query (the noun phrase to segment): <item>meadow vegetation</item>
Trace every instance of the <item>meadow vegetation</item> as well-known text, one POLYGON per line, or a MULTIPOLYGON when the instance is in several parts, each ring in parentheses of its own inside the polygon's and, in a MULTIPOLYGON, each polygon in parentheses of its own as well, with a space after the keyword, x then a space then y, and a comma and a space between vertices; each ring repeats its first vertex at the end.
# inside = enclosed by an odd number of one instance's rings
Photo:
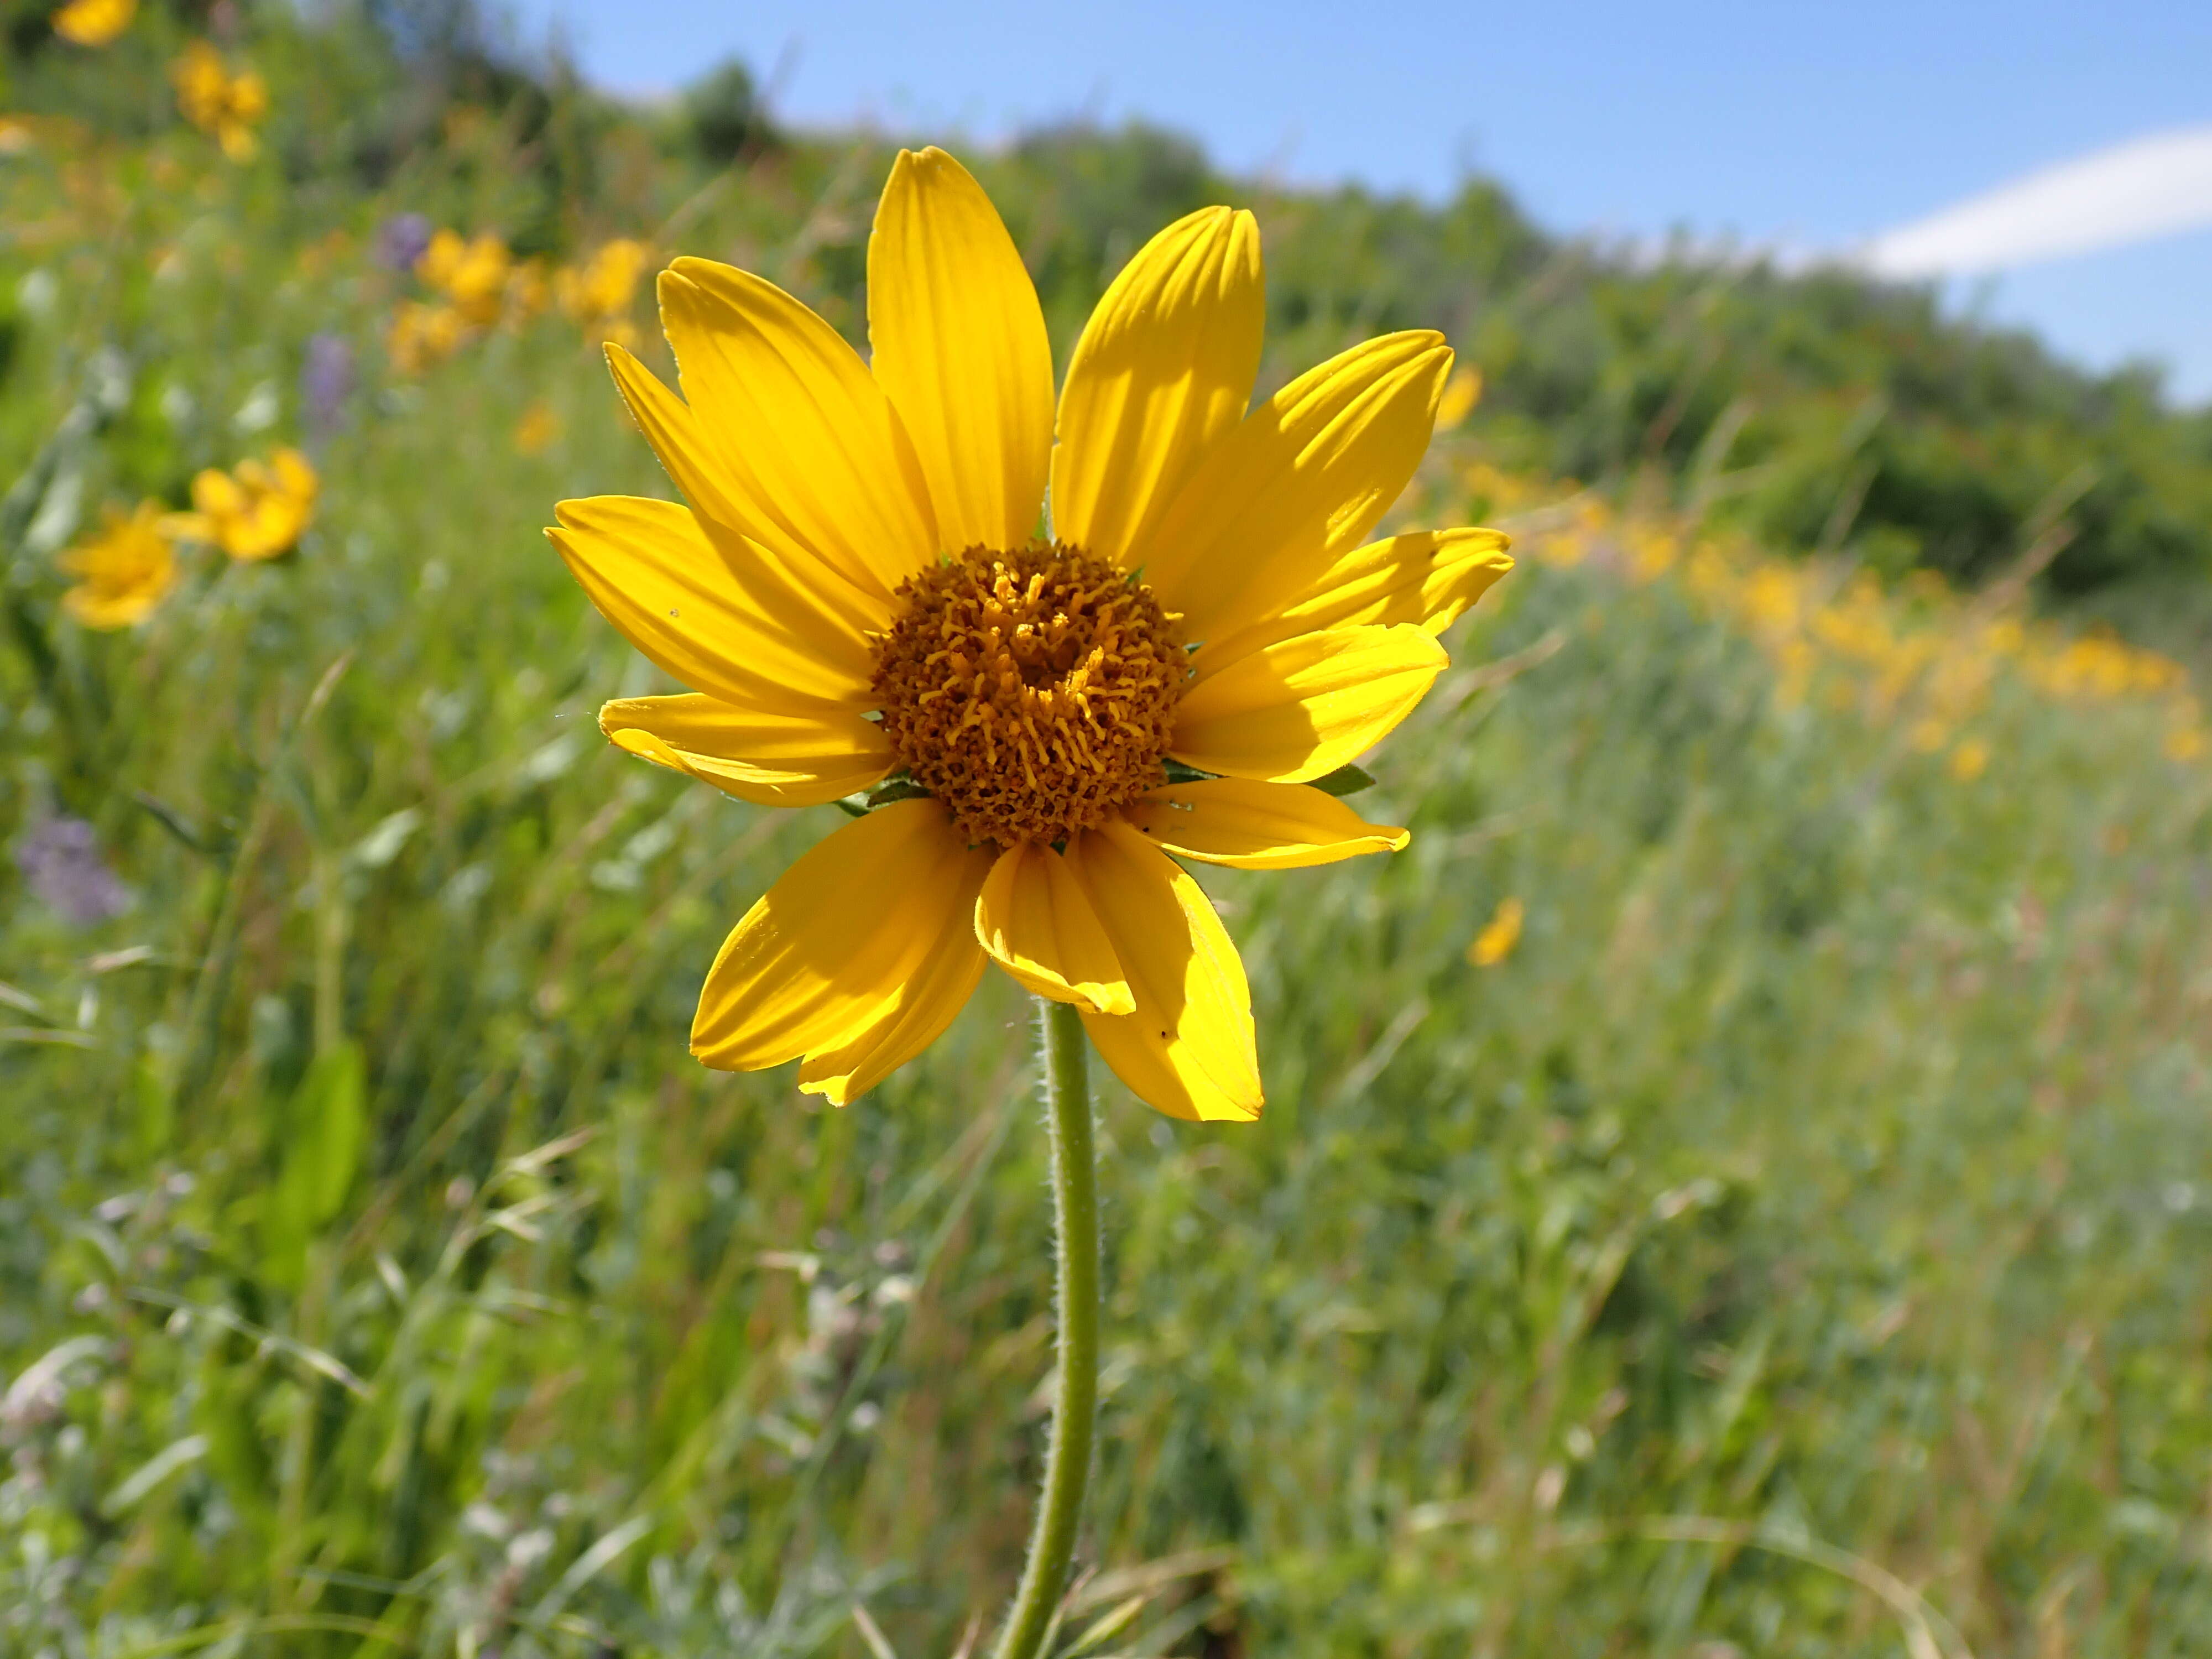
MULTIPOLYGON (((1157 224, 1216 198, 1253 204, 1267 240, 1272 380, 1378 327, 1440 325, 1485 379, 1395 517, 1508 526, 1522 566, 1448 639, 1456 665, 1386 753, 1363 812, 1413 830, 1403 854, 1284 876, 1205 875, 1249 963, 1270 1104, 1256 1127, 1176 1125, 1101 1088, 1109 1262, 1103 1456, 1064 1651, 1169 1655, 2192 1655, 2212 1627, 2212 741, 2185 663, 2212 548, 2212 417, 2169 408, 2148 375, 2090 376, 1893 289, 1712 262, 1637 263, 1545 235, 1480 181, 1442 207, 1219 179, 1177 139, 1067 129, 975 160, 1032 261, 1060 361, 1107 276, 1157 224)), ((665 688, 590 608, 538 532, 562 496, 669 489, 609 387, 596 343, 625 337, 665 372, 643 275, 676 250, 729 258, 788 285, 858 338, 866 222, 890 151, 880 136, 779 134, 741 71, 661 112, 623 110, 489 47, 466 12, 398 6, 298 21, 222 4, 143 8, 104 46, 57 40, 46 7, 9 12, 0 161, 0 1652, 112 1659, 181 1653, 936 1655, 1002 1605, 1019 1558, 1047 1402, 1047 1204, 1024 1002, 995 975, 945 1040, 851 1109, 826 1110, 784 1073, 711 1074, 683 1053, 697 982, 724 931, 823 823, 735 803, 612 750, 592 725, 599 702, 665 688), (129 626, 78 599, 105 508, 180 526, 167 578, 129 626), (170 65, 199 38, 222 58, 205 123, 181 118, 170 65), (307 522, 274 557, 248 531, 307 522)))

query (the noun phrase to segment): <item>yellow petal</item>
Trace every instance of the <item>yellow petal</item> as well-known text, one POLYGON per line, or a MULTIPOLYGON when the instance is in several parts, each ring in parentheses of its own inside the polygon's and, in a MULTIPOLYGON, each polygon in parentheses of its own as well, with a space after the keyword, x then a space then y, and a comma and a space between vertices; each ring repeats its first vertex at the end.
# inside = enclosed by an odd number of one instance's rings
POLYGON ((800 1066, 799 1083, 802 1091, 823 1095, 835 1106, 843 1107, 929 1046, 957 1017, 981 978, 987 957, 974 937, 972 925, 963 930, 954 916, 933 954, 892 1006, 856 1036, 836 1048, 810 1054, 800 1066))
POLYGON ((872 787, 890 771, 896 759, 878 724, 849 709, 765 710, 697 694, 609 701, 601 709, 599 726, 612 742, 632 754, 700 779, 739 799, 765 805, 795 806, 823 804, 872 787))
POLYGON ((450 228, 440 228, 433 235, 416 261, 414 269, 418 278, 429 287, 443 289, 448 286, 453 272, 459 268, 466 253, 467 244, 459 234, 450 228))
POLYGON ((161 595, 149 592, 138 592, 119 595, 102 595, 82 585, 65 591, 61 598, 64 608, 81 625, 100 631, 111 631, 134 625, 152 611, 161 595))
POLYGON ((136 14, 137 0, 71 0, 53 15, 51 25, 56 33, 76 45, 97 48, 109 44, 124 32, 136 14))
POLYGON ((239 469, 240 478, 250 494, 242 511, 228 522, 223 544, 233 557, 251 562, 276 557, 295 546, 312 513, 312 499, 300 500, 278 491, 263 468, 248 462, 239 469))
POLYGON ((1000 856, 977 898, 975 930, 985 951, 1019 983, 1036 994, 1109 1014, 1128 1014, 1135 1006, 1111 943, 1083 887, 1062 856, 1050 848, 1024 842, 1000 856))
POLYGON ((755 708, 793 708, 816 702, 860 710, 873 706, 872 658, 864 629, 872 624, 849 586, 827 594, 824 581, 801 582, 769 550, 699 518, 678 504, 643 498, 603 496, 558 503, 559 526, 546 532, 598 609, 644 655, 683 684, 726 701, 755 708))
POLYGON ((1212 863, 1250 869, 1286 869, 1321 865, 1367 854, 1401 850, 1410 841, 1407 830, 1368 823, 1342 801, 1317 788, 1230 777, 1165 786, 1125 808, 1125 817, 1140 833, 1170 854, 1212 863))
POLYGON ((1144 532, 1204 459, 1243 416, 1258 365, 1266 318, 1259 234, 1251 214, 1218 206, 1195 212, 1160 232, 1125 267, 1097 304, 1070 362, 1060 404, 1058 441, 1052 461, 1052 500, 1055 534, 1117 564, 1140 563, 1144 532))
POLYGON ((735 480, 726 474, 691 409, 622 345, 610 342, 603 349, 624 403, 669 476, 695 512, 758 542, 772 533, 767 522, 739 493, 735 480))
POLYGON ((1480 527, 1415 532, 1365 544, 1334 561, 1315 583, 1280 610, 1220 641, 1210 641, 1193 656, 1193 669, 1201 678, 1254 650, 1297 635, 1353 625, 1415 623, 1438 635, 1514 567, 1504 533, 1480 527))
POLYGON ((827 322, 770 283, 729 266, 685 257, 663 273, 658 284, 663 325, 679 364, 679 380, 706 445, 770 547, 811 551, 858 583, 890 589, 943 550, 918 459, 891 404, 856 353, 827 322))
POLYGON ((896 410, 923 467, 943 548, 1014 548, 1036 533, 1052 443, 1054 386, 1050 345, 1037 295, 1015 245, 981 187, 953 157, 933 147, 917 154, 902 149, 879 203, 868 248, 867 295, 872 373, 896 410))
POLYGON ((1453 354, 1433 331, 1410 331, 1370 341, 1301 375, 1249 416, 1186 482, 1137 555, 1163 605, 1184 615, 1186 636, 1194 641, 1224 638, 1310 587, 1336 557, 1357 546, 1409 481, 1429 441, 1437 398, 1453 354))
POLYGON ((245 492, 235 480, 218 469, 207 468, 194 476, 190 489, 194 507, 201 515, 218 520, 240 514, 247 505, 245 492))
POLYGON ((1080 1011, 1085 1027, 1109 1066, 1141 1099, 1168 1115, 1190 1120, 1253 1120, 1263 1104, 1248 982, 1235 946, 1197 883, 1127 823, 1111 820, 1073 842, 1067 859, 1104 926, 1133 996, 1134 1012, 1122 1017, 1080 1011))
POLYGON ((1178 706, 1171 756, 1207 772, 1286 783, 1304 782, 1334 770, 1378 743, 1417 703, 1449 659, 1432 637, 1417 624, 1340 629, 1305 635, 1252 652, 1189 689, 1178 706))
POLYGON ((703 986, 690 1039, 693 1054, 717 1070, 757 1070, 805 1055, 826 1056, 859 1041, 902 1005, 935 955, 947 948, 973 949, 972 907, 992 860, 988 849, 971 849, 937 802, 918 799, 890 805, 849 823, 800 857, 729 934, 703 986))
POLYGON ((319 480, 308 458, 297 448, 286 447, 277 449, 270 459, 275 487, 296 501, 312 505, 319 494, 319 480))

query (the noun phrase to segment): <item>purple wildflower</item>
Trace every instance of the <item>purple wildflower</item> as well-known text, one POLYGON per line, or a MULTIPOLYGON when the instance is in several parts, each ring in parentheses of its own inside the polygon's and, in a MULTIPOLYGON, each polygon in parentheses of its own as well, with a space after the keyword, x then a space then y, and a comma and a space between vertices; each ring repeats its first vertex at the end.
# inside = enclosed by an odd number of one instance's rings
POLYGON ((92 824, 79 818, 58 815, 41 823, 18 844, 15 858, 30 889, 40 901, 75 926, 90 926, 122 914, 130 906, 131 894, 102 860, 92 824))
POLYGON ((385 221, 379 229, 376 240, 376 258, 385 267, 403 273, 410 272, 429 245, 434 228, 427 216, 412 212, 398 215, 385 221))
POLYGON ((312 435, 326 439, 342 425, 349 402, 357 384, 354 349, 347 338, 337 333, 325 331, 313 334, 307 342, 300 380, 305 422, 312 435))

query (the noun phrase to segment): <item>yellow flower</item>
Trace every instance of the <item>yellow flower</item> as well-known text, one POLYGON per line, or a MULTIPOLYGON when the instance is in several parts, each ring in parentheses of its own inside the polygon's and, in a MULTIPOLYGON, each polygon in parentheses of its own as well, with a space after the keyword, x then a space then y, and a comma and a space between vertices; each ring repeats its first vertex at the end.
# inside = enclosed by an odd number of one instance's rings
POLYGON ((1474 966, 1486 968, 1500 964, 1512 953, 1521 935, 1525 910, 1520 899, 1509 897, 1501 902, 1493 915, 1468 948, 1467 959, 1474 966))
POLYGON ((310 463, 297 449, 287 447, 276 451, 266 465, 249 459, 230 473, 210 468, 195 476, 191 488, 194 513, 173 516, 168 525, 175 533, 216 544, 235 561, 257 562, 275 558, 291 550, 311 521, 320 484, 310 463))
POLYGON ((649 263, 649 251, 642 242, 622 238, 604 244, 580 266, 562 269, 555 282, 562 313, 586 329, 601 327, 625 317, 634 304, 636 289, 649 263))
POLYGON ((122 34, 135 17, 137 0, 71 0, 52 16, 52 28, 57 34, 77 46, 97 48, 108 45, 122 34))
POLYGON ((451 228, 438 228, 416 259, 413 269, 416 277, 429 288, 443 289, 466 255, 471 243, 451 228))
POLYGON ((520 419, 514 434, 514 444, 519 453, 532 457, 542 453, 561 434, 561 422, 548 405, 540 401, 531 405, 520 419))
POLYGON ((1449 431, 1462 424, 1479 404, 1483 389, 1483 379, 1480 370, 1471 365, 1459 369, 1444 386, 1437 412, 1436 425, 1438 431, 1449 431))
POLYGON ((233 76, 215 48, 204 40, 194 40, 170 68, 180 111, 192 125, 216 137, 226 155, 236 162, 250 160, 257 149, 252 128, 267 114, 268 97, 264 81, 251 70, 233 76))
POLYGON ((410 301, 403 303, 396 313, 386 338, 386 349, 395 368, 403 374, 414 375, 445 360, 457 349, 467 328, 459 313, 450 307, 410 301))
POLYGON ((118 629, 135 623, 148 616, 176 583, 175 557, 157 503, 147 501, 129 515, 108 508, 101 533, 61 556, 61 567, 80 580, 63 595, 64 606, 80 623, 95 629, 118 629))
POLYGON ((1044 318, 1017 249, 982 190, 950 155, 901 153, 879 204, 867 257, 872 364, 807 307, 755 275, 681 258, 659 279, 661 321, 684 371, 684 402, 623 349, 607 355, 629 410, 691 506, 612 496, 561 503, 551 538, 606 618, 690 693, 607 703, 600 724, 622 748, 757 803, 802 807, 874 791, 872 809, 803 854, 730 933, 702 988, 690 1046, 708 1066, 750 1071, 800 1058, 799 1085, 842 1105, 930 1044, 963 1005, 989 960, 1038 994, 1075 1006, 1107 1064, 1155 1109, 1182 1118, 1252 1119, 1263 1101, 1243 967, 1211 902, 1176 859, 1278 870, 1402 848, 1406 831, 1369 823, 1314 784, 1386 736, 1447 664, 1435 637, 1511 566, 1495 531, 1417 532, 1364 542, 1422 457, 1452 354, 1427 331, 1374 339, 1302 375, 1245 412, 1261 356, 1264 310, 1258 228, 1249 213, 1205 209, 1160 232, 1108 289, 1074 351, 1057 405, 1044 318))
POLYGON ((440 229, 416 264, 416 273, 427 285, 442 292, 463 322, 483 327, 498 320, 505 303, 513 265, 510 252, 500 237, 488 233, 468 240, 449 229, 440 229))
POLYGON ((1979 738, 1969 738, 1961 741, 1953 749, 1948 760, 1948 769, 1954 777, 1961 782, 1970 782, 1980 777, 1986 769, 1990 757, 1990 745, 1979 738))

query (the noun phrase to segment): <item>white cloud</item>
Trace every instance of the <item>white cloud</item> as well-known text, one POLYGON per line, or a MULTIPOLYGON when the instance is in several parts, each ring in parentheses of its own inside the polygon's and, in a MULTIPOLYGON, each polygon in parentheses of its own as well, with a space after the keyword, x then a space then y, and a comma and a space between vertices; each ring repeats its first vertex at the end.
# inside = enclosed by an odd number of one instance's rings
POLYGON ((2152 135, 2037 172, 1925 217, 1880 234, 1857 251, 1857 262, 1881 276, 1908 278, 1991 272, 2138 242, 2212 225, 2212 125, 2152 135))

